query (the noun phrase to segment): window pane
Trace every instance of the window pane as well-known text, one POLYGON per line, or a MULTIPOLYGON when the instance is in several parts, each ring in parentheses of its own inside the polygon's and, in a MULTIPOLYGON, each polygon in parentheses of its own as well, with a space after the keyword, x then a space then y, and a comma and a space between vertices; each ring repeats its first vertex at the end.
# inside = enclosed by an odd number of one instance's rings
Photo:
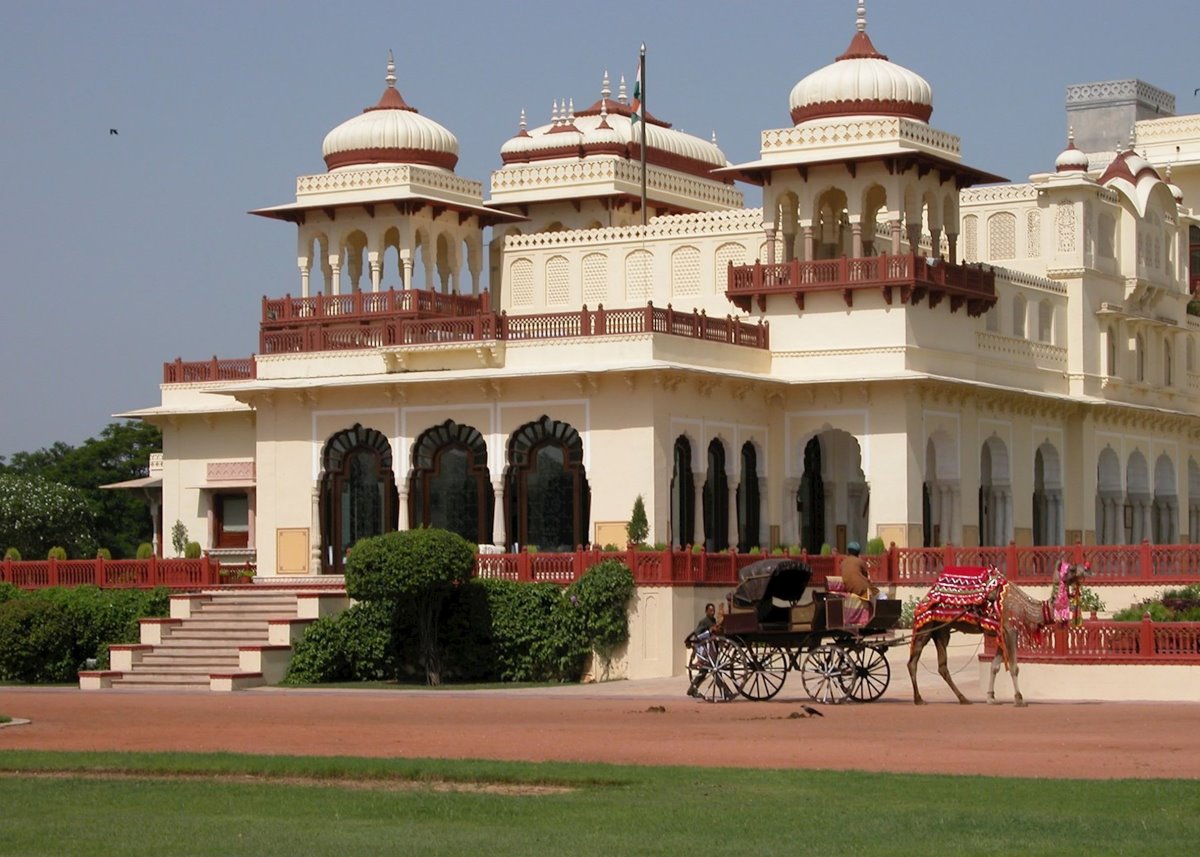
POLYGON ((225 532, 248 532, 249 528, 248 500, 247 496, 224 495, 221 499, 220 509, 222 517, 221 526, 225 532))

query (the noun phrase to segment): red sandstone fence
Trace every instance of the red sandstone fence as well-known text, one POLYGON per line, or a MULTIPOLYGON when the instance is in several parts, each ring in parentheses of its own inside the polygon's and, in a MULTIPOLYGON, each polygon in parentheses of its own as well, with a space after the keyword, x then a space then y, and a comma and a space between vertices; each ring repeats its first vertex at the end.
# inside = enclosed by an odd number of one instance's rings
MULTIPOLYGON (((1200 622, 1152 622, 1147 615, 1141 621, 1121 622, 1102 620, 1088 620, 1078 627, 1046 628, 1039 640, 1023 634, 1018 641, 1018 660, 1029 663, 1103 664, 1163 664, 1200 665, 1200 622)), ((980 658, 990 660, 995 656, 995 643, 989 639, 980 658)))
MULTIPOLYGON (((997 566, 1009 579, 1022 584, 1050 585, 1053 571, 1061 561, 1091 565, 1090 586, 1121 585, 1183 585, 1200 582, 1200 545, 1160 545, 1145 543, 1125 546, 987 547, 891 548, 881 555, 865 557, 873 581, 886 586, 928 586, 946 566, 997 566)), ((588 568, 607 558, 627 564, 639 586, 736 585, 740 568, 767 557, 761 554, 709 553, 686 550, 636 550, 607 551, 585 548, 569 553, 480 554, 476 561, 476 576, 529 582, 550 581, 566 585, 578 579, 588 568)), ((0 580, 25 588, 95 584, 104 587, 152 587, 161 585, 182 589, 244 581, 230 576, 246 567, 223 568, 214 560, 204 557, 197 560, 90 560, 0 562, 0 580)), ((843 556, 797 555, 813 569, 813 583, 822 586, 827 575, 835 574, 843 556)))

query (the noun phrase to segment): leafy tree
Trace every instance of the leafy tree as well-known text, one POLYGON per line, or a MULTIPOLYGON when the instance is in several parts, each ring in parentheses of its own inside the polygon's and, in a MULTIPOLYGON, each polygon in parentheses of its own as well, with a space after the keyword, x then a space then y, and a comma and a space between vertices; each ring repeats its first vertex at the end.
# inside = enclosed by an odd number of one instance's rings
POLYGON ((37 477, 77 488, 82 491, 94 515, 96 541, 111 548, 117 556, 132 556, 140 542, 152 539, 152 524, 146 498, 134 491, 104 490, 98 486, 147 476, 150 453, 161 449, 161 432, 157 427, 141 422, 124 422, 107 425, 97 437, 88 439, 78 448, 59 442, 35 452, 16 452, 8 462, 0 456, 0 473, 37 477))
POLYGON ((649 533, 649 527, 643 499, 639 493, 636 498, 632 509, 630 521, 626 527, 628 537, 630 542, 639 545, 644 543, 649 533))
POLYGON ((19 476, 0 473, 0 543, 17 549, 21 555, 35 557, 46 556, 50 546, 61 545, 73 556, 94 556, 96 545, 94 533, 94 516, 83 494, 77 489, 34 476, 19 476))
POLYGON ((438 625, 443 606, 451 590, 469 580, 474 566, 474 546, 458 535, 441 529, 419 529, 390 533, 361 540, 353 546, 345 566, 345 580, 348 595, 355 600, 384 602, 396 609, 403 602, 408 602, 416 616, 420 652, 429 685, 440 685, 442 656, 438 644, 438 625))
POLYGON ((188 532, 186 527, 181 520, 177 519, 171 530, 172 544, 176 556, 179 557, 184 555, 188 542, 188 532))

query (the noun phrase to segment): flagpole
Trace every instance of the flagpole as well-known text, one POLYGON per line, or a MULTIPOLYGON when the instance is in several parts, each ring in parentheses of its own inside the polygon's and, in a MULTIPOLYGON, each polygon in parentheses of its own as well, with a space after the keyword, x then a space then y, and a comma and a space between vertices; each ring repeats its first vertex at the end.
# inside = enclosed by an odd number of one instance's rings
POLYGON ((646 117, 647 113, 645 105, 646 97, 645 65, 646 49, 644 41, 640 46, 639 65, 640 95, 640 133, 641 137, 640 154, 641 184, 640 183, 642 222, 644 227, 647 223, 647 203, 646 158, 647 141, 646 117))

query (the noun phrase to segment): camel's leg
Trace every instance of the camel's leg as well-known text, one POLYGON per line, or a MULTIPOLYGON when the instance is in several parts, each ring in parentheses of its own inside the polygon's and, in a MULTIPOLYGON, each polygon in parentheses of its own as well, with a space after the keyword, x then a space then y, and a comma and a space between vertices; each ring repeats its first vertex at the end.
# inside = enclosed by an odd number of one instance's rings
POLYGON ((1001 653, 998 649, 991 665, 987 697, 988 704, 996 704, 994 688, 997 675, 1003 662, 1003 657, 1001 653))
POLYGON ((963 705, 971 704, 971 701, 964 696, 954 683, 948 667, 948 644, 950 636, 950 631, 947 627, 943 633, 939 632, 935 637, 935 644, 937 648, 938 664, 938 671, 958 699, 959 703, 963 705))
POLYGON ((1009 668, 1013 686, 1014 696, 1014 702, 1016 707, 1025 707, 1027 704, 1024 700, 1019 688, 1018 679, 1019 667, 1017 653, 1017 634, 1015 630, 1010 631, 1006 631, 1007 646, 1009 654, 1009 668))
POLYGON ((929 639, 929 634, 914 635, 910 649, 910 657, 907 665, 913 689, 913 700, 916 705, 926 704, 919 692, 917 681, 917 673, 919 661, 923 650, 929 639))

